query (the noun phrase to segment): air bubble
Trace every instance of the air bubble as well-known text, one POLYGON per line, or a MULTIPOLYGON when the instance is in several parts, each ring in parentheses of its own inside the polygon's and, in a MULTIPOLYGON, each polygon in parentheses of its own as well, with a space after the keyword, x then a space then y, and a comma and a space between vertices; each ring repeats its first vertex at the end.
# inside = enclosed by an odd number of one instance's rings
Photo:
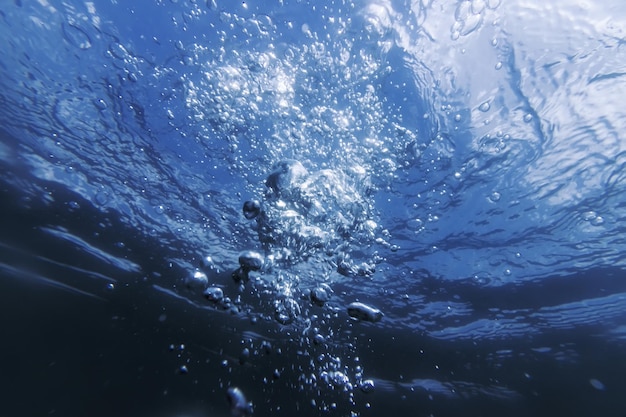
POLYGON ((381 320, 384 314, 379 310, 375 308, 360 302, 354 302, 349 304, 347 308, 348 314, 351 317, 362 321, 377 322, 381 320))
POLYGON ((362 392, 367 393, 374 391, 375 386, 374 381, 370 379, 367 379, 362 381, 359 387, 360 388, 362 392))
POLYGON ((603 225, 604 221, 603 217, 599 216, 596 217, 590 221, 591 224, 595 226, 603 225))
POLYGON ((263 267, 264 263, 264 257, 258 252, 250 250, 240 252, 239 259, 239 263, 242 269, 249 271, 258 271, 263 267))
POLYGON ((207 300, 211 301, 216 303, 220 301, 224 298, 223 290, 221 288, 217 287, 209 287, 204 290, 203 294, 207 300))
POLYGON ((119 59, 126 59, 128 55, 128 52, 124 46, 117 42, 115 42, 110 45, 109 50, 112 56, 113 56, 119 59))
POLYGON ((533 120, 533 116, 530 114, 526 114, 523 119, 524 121, 524 122, 528 123, 532 121, 533 120))
POLYGON ((105 191, 99 191, 95 196, 94 198, 95 202, 99 205, 104 205, 109 202, 109 194, 105 191))
POLYGON ((230 387, 227 391, 227 399, 231 410, 231 414, 236 417, 248 416, 252 414, 253 408, 252 403, 247 401, 246 397, 240 389, 236 387, 230 387))
POLYGON ((185 281, 186 286, 190 289, 195 290, 204 290, 208 284, 208 277, 204 272, 196 270, 194 273, 187 277, 185 281))
POLYGON ((594 211, 587 211, 582 214, 582 217, 584 221, 590 221, 596 218, 597 217, 597 213, 594 211))
POLYGON ((487 198, 492 202, 497 202, 501 199, 501 195, 499 192, 495 191, 487 198))
POLYGON ((489 111, 490 109, 490 103, 486 101, 481 104, 480 103, 479 109, 480 111, 485 112, 489 111))
POLYGON ((589 380, 589 382, 592 386, 592 387, 596 389, 596 390, 603 391, 607 388, 605 386, 600 380, 593 378, 589 380))
POLYGON ((100 110, 105 110, 107 107, 107 102, 102 99, 98 99, 94 100, 94 105, 100 110))

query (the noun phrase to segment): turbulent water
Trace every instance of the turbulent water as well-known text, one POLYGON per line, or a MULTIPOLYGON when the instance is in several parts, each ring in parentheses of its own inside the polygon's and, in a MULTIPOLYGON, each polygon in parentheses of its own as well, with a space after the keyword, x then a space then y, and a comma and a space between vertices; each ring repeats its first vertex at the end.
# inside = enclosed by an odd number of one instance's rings
POLYGON ((288 1, 158 0, 90 2, 9 0, 0 3, 1 269, 3 336, 0 415, 130 416, 291 415, 377 416, 393 412, 419 416, 474 416, 623 415, 626 363, 626 236, 622 221, 626 215, 626 112, 622 103, 626 90, 626 7, 618 4, 524 1, 288 1))

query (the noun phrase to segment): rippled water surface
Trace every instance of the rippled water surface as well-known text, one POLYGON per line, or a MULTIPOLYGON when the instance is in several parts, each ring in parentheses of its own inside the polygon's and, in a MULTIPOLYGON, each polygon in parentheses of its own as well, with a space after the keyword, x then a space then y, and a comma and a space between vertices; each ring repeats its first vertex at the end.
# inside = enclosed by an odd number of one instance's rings
POLYGON ((0 191, 0 258, 3 335, 0 385, 5 394, 0 415, 129 416, 378 416, 392 412, 418 416, 482 416, 625 415, 626 378, 626 229, 626 109, 626 7, 617 2, 463 1, 160 1, 7 1, 0 3, 0 191))

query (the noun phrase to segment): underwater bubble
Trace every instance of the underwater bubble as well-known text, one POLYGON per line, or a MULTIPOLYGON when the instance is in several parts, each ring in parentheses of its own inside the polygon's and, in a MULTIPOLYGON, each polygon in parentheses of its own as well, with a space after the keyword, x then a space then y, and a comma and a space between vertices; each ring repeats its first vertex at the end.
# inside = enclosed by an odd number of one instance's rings
POLYGON ((244 348, 241 353, 239 357, 239 361, 240 365, 242 365, 246 363, 249 359, 250 357, 250 351, 248 348, 244 348))
POLYGON ((102 99, 98 99, 94 100, 94 105, 100 110, 104 110, 108 107, 106 101, 102 99))
POLYGON ((489 111, 490 109, 490 103, 488 102, 484 102, 478 107, 480 111, 485 112, 489 111))
POLYGON ((74 201, 69 201, 71 202, 68 202, 69 211, 75 211, 79 209, 80 209, 80 204, 74 201))
POLYGON ((501 195, 499 192, 495 191, 488 197, 489 201, 494 202, 494 203, 499 201, 501 199, 501 195))
POLYGON ((331 371, 329 372, 325 371, 320 374, 322 380, 336 388, 344 389, 344 391, 348 391, 352 390, 352 385, 347 375, 340 371, 331 371))
POLYGON ((591 224, 595 226, 598 226, 603 224, 604 223, 604 219, 602 216, 598 216, 596 217, 590 221, 591 224))
POLYGON ((604 384, 600 381, 597 379, 593 378, 589 380, 589 382, 592 386, 594 388, 601 391, 607 390, 604 384))
POLYGON ((262 341, 260 345, 260 350, 262 351, 267 355, 271 354, 272 352, 272 346, 270 342, 268 341, 262 341))
POLYGON ((524 122, 528 123, 532 121, 533 117, 531 114, 526 114, 523 118, 524 122))
POLYGON ((366 379, 361 382, 359 386, 362 392, 367 393, 374 391, 375 386, 374 381, 370 379, 366 379))
POLYGON ((597 213, 594 211, 586 211, 588 212, 584 212, 582 215, 583 220, 588 221, 590 221, 596 218, 597 217, 597 213))
POLYGON ((227 400, 230 407, 231 413, 234 417, 248 416, 252 414, 253 408, 252 403, 247 401, 246 397, 240 389, 236 387, 229 387, 227 391, 227 400))
POLYGON ((290 298, 285 298, 287 299, 277 300, 274 302, 275 314, 275 318, 279 323, 284 325, 292 323, 301 313, 300 307, 295 300, 290 298))
POLYGON ((208 277, 204 272, 196 270, 190 275, 185 279, 185 284, 189 289, 196 290, 196 289, 200 290, 204 290, 208 284, 208 277))
POLYGON ((322 334, 316 333, 313 339, 314 344, 319 345, 324 344, 326 340, 325 341, 325 337, 322 334))
POLYGON ((258 271, 263 267, 264 263, 264 257, 258 252, 251 250, 247 250, 240 253, 239 258, 239 263, 242 269, 249 271, 258 271))
POLYGON ((183 365, 179 367, 178 372, 179 374, 184 375, 188 373, 188 369, 186 365, 183 365))
POLYGON ((272 168, 272 172, 268 176, 266 182, 266 186, 272 191, 275 196, 289 195, 293 189, 303 182, 308 174, 308 172, 304 166, 298 161, 294 160, 285 160, 275 164, 272 168))
POLYGON ((217 287, 209 287, 204 290, 203 294, 207 300, 214 302, 218 302, 222 300, 224 297, 223 291, 221 288, 217 287))
POLYGON ((109 193, 103 190, 102 190, 97 193, 94 197, 95 202, 99 205, 104 205, 108 203, 110 199, 109 193))
POLYGON ((111 55, 119 59, 126 59, 129 55, 129 54, 125 47, 121 44, 117 42, 114 42, 110 44, 109 51, 111 55))
POLYGON ((320 287, 319 287, 312 289, 310 294, 310 298, 313 303, 319 306, 323 306, 329 299, 329 295, 325 288, 320 287))
POLYGON ((377 322, 381 320, 384 314, 379 310, 375 308, 360 302, 353 302, 348 305, 347 309, 349 316, 362 321, 377 322))
POLYGON ((260 202, 256 200, 252 200, 250 201, 246 201, 243 206, 243 213, 245 218, 249 220, 254 218, 258 216, 260 212, 261 209, 260 202))
POLYGON ((219 267, 214 261, 211 256, 206 255, 208 256, 203 257, 202 261, 201 262, 202 267, 205 271, 210 273, 213 275, 218 274, 220 271, 219 267))

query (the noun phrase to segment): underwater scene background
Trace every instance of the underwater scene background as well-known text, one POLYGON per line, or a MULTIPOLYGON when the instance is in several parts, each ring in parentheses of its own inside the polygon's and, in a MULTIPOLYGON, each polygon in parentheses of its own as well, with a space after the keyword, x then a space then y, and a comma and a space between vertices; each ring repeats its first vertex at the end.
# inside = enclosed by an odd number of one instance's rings
POLYGON ((0 247, 2 416, 294 416, 377 416, 394 413, 415 416, 626 416, 626 228, 626 107, 626 7, 617 2, 465 1, 223 1, 177 0, 99 1, 0 1, 0 247))

